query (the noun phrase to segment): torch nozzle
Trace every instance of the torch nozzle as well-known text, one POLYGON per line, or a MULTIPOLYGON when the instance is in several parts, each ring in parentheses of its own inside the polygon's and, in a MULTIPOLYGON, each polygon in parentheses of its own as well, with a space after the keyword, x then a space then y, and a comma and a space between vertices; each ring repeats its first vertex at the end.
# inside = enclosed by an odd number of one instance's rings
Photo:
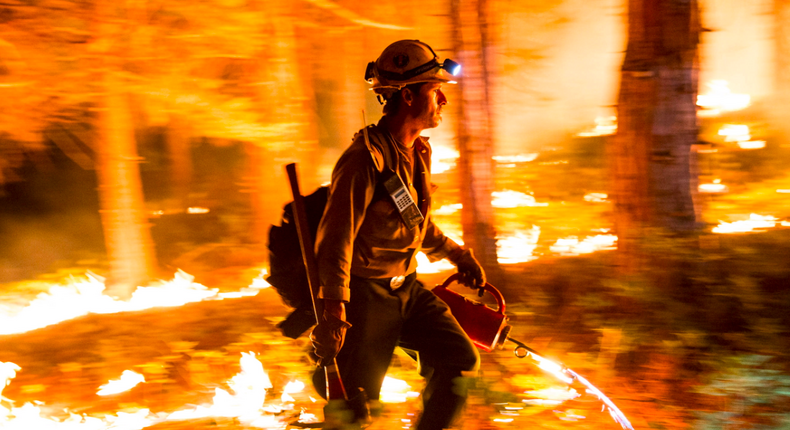
POLYGON ((530 356, 536 363, 538 367, 552 374, 559 379, 570 385, 576 378, 568 369, 564 364, 555 362, 544 357, 539 353, 522 342, 508 336, 506 339, 516 344, 516 348, 514 350, 514 355, 519 358, 524 358, 530 356))

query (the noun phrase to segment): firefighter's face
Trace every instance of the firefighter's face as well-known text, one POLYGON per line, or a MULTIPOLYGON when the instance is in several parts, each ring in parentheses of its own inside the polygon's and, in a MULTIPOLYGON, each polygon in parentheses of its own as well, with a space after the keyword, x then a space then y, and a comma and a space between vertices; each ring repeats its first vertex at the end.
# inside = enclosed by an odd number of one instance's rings
POLYGON ((442 91, 442 83, 438 82, 430 82, 423 85, 420 89, 419 93, 415 95, 414 104, 416 111, 415 115, 420 121, 425 129, 437 127, 442 122, 442 107, 448 103, 446 96, 442 91))

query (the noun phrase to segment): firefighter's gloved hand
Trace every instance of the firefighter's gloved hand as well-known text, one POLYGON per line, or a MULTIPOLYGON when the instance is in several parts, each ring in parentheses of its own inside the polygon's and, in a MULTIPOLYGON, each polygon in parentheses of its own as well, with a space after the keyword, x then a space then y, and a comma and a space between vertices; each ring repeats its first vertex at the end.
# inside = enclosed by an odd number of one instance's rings
POLYGON ((459 282, 471 288, 483 288, 486 283, 486 276, 483 268, 474 256, 471 249, 466 249, 457 257, 454 262, 457 266, 457 270, 460 275, 459 282))
POLYGON ((323 367, 331 364, 343 345, 347 329, 351 327, 351 324, 325 311, 322 320, 312 331, 310 335, 310 339, 315 350, 315 354, 319 359, 318 364, 323 367))

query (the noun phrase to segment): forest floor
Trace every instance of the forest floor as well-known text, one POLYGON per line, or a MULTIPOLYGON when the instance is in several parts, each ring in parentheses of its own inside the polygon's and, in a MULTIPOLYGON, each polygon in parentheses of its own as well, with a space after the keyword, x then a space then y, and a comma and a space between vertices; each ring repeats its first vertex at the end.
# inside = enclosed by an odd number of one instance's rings
MULTIPOLYGON (((785 428, 790 421, 790 362, 788 354, 790 230, 778 230, 767 233, 726 237, 691 268, 664 264, 670 273, 632 282, 612 280, 609 251, 578 257, 555 257, 507 267, 503 289, 513 330, 511 336, 572 369, 600 388, 638 429, 708 429, 785 428), (667 279, 671 284, 656 286, 655 279, 667 279), (700 273, 720 280, 700 279, 700 273)), ((102 315, 91 314, 24 333, 0 336, 0 363, 14 363, 21 368, 3 391, 1 405, 8 409, 37 404, 38 413, 17 409, 3 419, 0 408, 0 424, 9 429, 59 428, 218 429, 288 428, 300 418, 321 417, 323 404, 309 382, 313 368, 306 356, 309 345, 304 337, 293 341, 281 335, 274 325, 289 312, 272 288, 267 288, 252 296, 102 315), (241 358, 252 351, 272 383, 257 421, 233 408, 201 414, 195 408, 229 403, 227 399, 245 392, 233 378, 241 372, 241 358), (142 374, 146 381, 123 393, 99 397, 97 390, 127 370, 142 374), (126 427, 118 425, 120 418, 137 417, 138 423, 126 427), (31 427, 30 414, 50 420, 31 427), (69 418, 83 422, 86 427, 65 427, 69 418), (226 390, 225 403, 217 393, 217 389, 226 390), (302 391, 287 388, 304 383, 302 391)), ((513 343, 500 350, 484 353, 480 376, 470 388, 469 401, 459 429, 556 428, 602 429, 619 427, 599 399, 576 384, 572 388, 513 353, 513 343)), ((407 428, 421 408, 416 394, 423 386, 414 363, 404 353, 394 355, 384 413, 370 425, 371 429, 407 428)), ((194 282, 228 276, 229 270, 222 266, 217 273, 200 272, 194 282)), ((441 283, 449 272, 420 276, 428 287, 441 283)), ((249 285, 249 281, 224 285, 222 291, 240 290, 249 285)))
MULTIPOLYGON (((562 152, 544 151, 535 162, 520 162, 516 167, 499 166, 498 189, 518 190, 534 198, 532 206, 497 210, 497 225, 504 234, 519 237, 529 259, 505 266, 503 283, 496 285, 504 294, 513 337, 581 374, 612 399, 636 429, 790 429, 790 230, 782 221, 790 221, 790 176, 785 171, 787 146, 776 147, 765 153, 738 151, 701 156, 700 181, 721 180, 730 192, 700 196, 700 208, 705 227, 697 237, 667 238, 658 233, 649 239, 651 257, 639 275, 619 276, 611 250, 572 256, 554 249, 558 239, 594 237, 611 227, 607 220, 611 204, 597 197, 606 190, 600 145, 585 144, 562 152), (733 236, 711 233, 715 223, 747 220, 752 213, 776 217, 765 227, 733 236)), ((287 428, 300 418, 321 417, 323 404, 309 382, 313 367, 307 358, 309 345, 304 337, 293 341, 281 335, 274 325, 289 313, 273 289, 263 289, 254 296, 207 300, 183 305, 109 314, 92 313, 49 326, 0 337, 0 428, 5 430, 214 429, 287 428), (139 373, 146 381, 119 394, 99 396, 100 387, 120 378, 125 369, 139 373), (242 363, 251 351, 270 382, 243 383, 241 378, 256 376, 254 367, 242 371, 242 363)), ((482 354, 482 370, 469 392, 469 401, 459 429, 619 429, 600 399, 575 384, 571 388, 525 359, 514 356, 512 343, 502 349, 482 354)), ((73 278, 82 280, 87 272, 106 273, 106 262, 95 246, 82 257, 59 261, 60 253, 46 254, 85 233, 66 225, 34 219, 50 227, 47 234, 19 239, 0 256, 0 331, 16 320, 3 319, 3 313, 15 314, 38 297, 46 296, 56 305, 33 319, 81 305, 52 292, 73 278), (29 263, 41 260, 56 262, 46 270, 29 263), (43 246, 61 237, 56 247, 43 246)), ((169 276, 179 268, 194 276, 194 282, 224 294, 246 290, 262 270, 257 264, 266 257, 234 242, 193 243, 183 239, 212 228, 195 217, 195 225, 177 221, 178 229, 161 227, 157 243, 171 243, 171 249, 158 249, 174 258, 160 259, 169 276)), ((371 429, 407 428, 419 411, 422 382, 412 361, 400 352, 393 357, 384 413, 370 425, 371 429)), ((459 199, 449 174, 435 176, 441 187, 435 207, 451 205, 459 199)), ((437 221, 448 234, 459 231, 459 212, 436 215, 437 221)), ((441 283, 450 271, 420 275, 427 287, 441 283)), ((234 219, 219 212, 212 221, 234 219)), ((100 232, 93 217, 84 224, 100 232)), ((20 231, 18 222, 4 231, 20 231)))
MULTIPOLYGON (((272 421, 264 428, 282 428, 303 412, 322 417, 322 403, 309 383, 313 368, 307 358, 307 340, 284 338, 273 325, 288 313, 271 287, 252 297, 206 301, 181 306, 103 315, 93 314, 24 333, 0 337, 0 362, 13 363, 22 368, 3 392, 5 407, 34 403, 40 405, 42 417, 64 422, 71 413, 97 418, 143 409, 151 410, 150 429, 256 428, 236 418, 213 416, 161 421, 163 414, 192 409, 197 405, 211 405, 217 387, 233 393, 228 383, 240 370, 241 353, 254 352, 273 385, 267 390, 265 406, 272 421), (98 396, 99 387, 119 378, 125 369, 141 373, 147 381, 124 393, 108 396, 98 396), (308 386, 284 402, 283 393, 287 384, 299 381, 308 386)), ((502 350, 484 353, 481 375, 470 389, 469 403, 460 427, 465 429, 510 428, 618 428, 597 397, 572 388, 537 368, 531 360, 515 357, 510 343, 502 350)), ((637 428, 646 428, 650 422, 679 419, 661 408, 657 394, 646 391, 645 383, 613 370, 622 334, 619 329, 568 331, 562 325, 536 326, 536 314, 517 310, 524 307, 511 303, 516 311, 511 316, 512 336, 579 372, 610 396, 637 428)), ((385 412, 369 428, 403 428, 421 407, 416 395, 422 384, 414 363, 404 353, 395 354, 389 376, 409 385, 384 391, 395 403, 386 403, 385 412)), ((4 423, 0 416, 0 422, 15 429, 13 420, 4 423)), ((520 278, 518 272, 510 273, 514 282, 520 278)), ((441 273, 428 278, 440 282, 441 273)))

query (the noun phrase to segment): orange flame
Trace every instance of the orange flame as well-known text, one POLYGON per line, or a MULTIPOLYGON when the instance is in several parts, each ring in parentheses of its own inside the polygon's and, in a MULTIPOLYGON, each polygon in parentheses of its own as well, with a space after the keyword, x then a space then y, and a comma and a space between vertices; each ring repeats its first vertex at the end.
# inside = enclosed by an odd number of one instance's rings
POLYGON ((129 301, 118 300, 103 294, 105 287, 103 278, 91 273, 87 273, 87 279, 71 279, 66 284, 52 286, 47 293, 41 293, 26 305, 8 306, 0 309, 0 335, 21 333, 55 324, 91 313, 104 314, 143 310, 155 307, 172 307, 209 299, 222 299, 256 295, 261 289, 270 286, 263 280, 264 272, 249 287, 238 292, 222 293, 216 288, 208 288, 193 281, 194 277, 178 269, 172 281, 160 281, 148 287, 138 287, 129 301))

